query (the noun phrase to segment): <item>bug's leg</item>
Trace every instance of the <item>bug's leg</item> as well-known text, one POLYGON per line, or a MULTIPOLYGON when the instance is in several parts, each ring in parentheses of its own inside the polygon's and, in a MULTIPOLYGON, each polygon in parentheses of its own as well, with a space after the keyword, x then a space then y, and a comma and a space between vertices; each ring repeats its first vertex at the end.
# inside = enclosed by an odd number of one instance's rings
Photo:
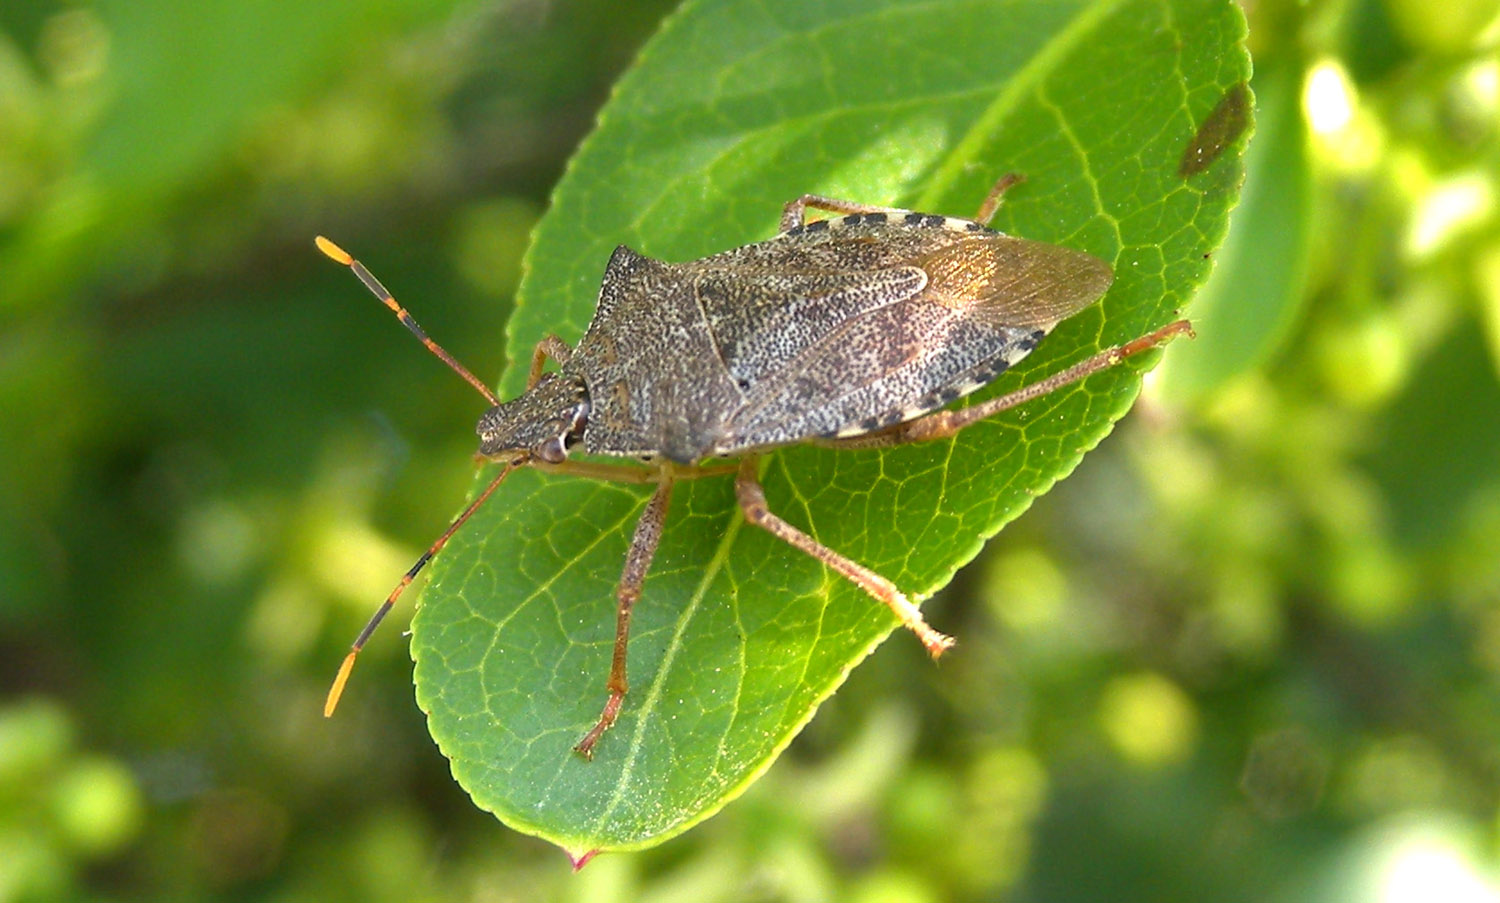
POLYGON ((1144 336, 1111 348, 1055 374, 1010 393, 961 410, 941 411, 901 424, 879 433, 836 440, 826 443, 844 448, 861 448, 882 447, 947 438, 974 423, 1083 379, 1100 371, 1116 365, 1130 356, 1152 349, 1180 335, 1192 335, 1191 323, 1186 320, 1179 320, 1144 336))
POLYGON ((973 218, 978 223, 988 226, 1001 205, 1004 193, 1010 188, 1024 181, 1025 177, 1017 173, 1008 173, 999 178, 983 201, 978 211, 973 218))
POLYGON ((891 609, 903 626, 915 633, 933 658, 937 658, 954 644, 954 639, 937 631, 923 619, 919 610, 894 584, 879 574, 839 554, 783 520, 768 509, 763 489, 757 477, 757 458, 742 459, 736 481, 736 494, 738 502, 748 522, 765 530, 837 571, 891 609))
POLYGON ((541 377, 546 360, 550 358, 561 364, 566 364, 573 350, 560 338, 554 334, 549 334, 536 345, 533 354, 527 384, 528 389, 534 387, 541 377))
POLYGON ((626 656, 632 609, 640 595, 646 574, 656 551, 666 517, 673 483, 670 478, 664 478, 638 520, 617 590, 617 621, 611 668, 607 683, 608 698, 596 724, 573 749, 587 759, 592 759, 593 748, 598 740, 615 722, 627 691, 626 656))
POLYGON ((903 208, 866 204, 811 194, 805 194, 785 204, 780 223, 780 231, 785 231, 805 223, 806 211, 808 207, 838 214, 875 213, 902 214, 912 212, 903 208))

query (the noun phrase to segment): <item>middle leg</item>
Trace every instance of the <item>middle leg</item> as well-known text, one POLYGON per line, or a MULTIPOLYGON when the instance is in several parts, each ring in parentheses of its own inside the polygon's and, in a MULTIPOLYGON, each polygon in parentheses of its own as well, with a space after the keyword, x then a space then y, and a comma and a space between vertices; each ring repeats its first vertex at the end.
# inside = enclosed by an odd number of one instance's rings
POLYGON ((641 593, 644 580, 659 543, 667 513, 672 487, 672 479, 664 477, 638 520, 617 590, 617 622, 610 674, 607 682, 608 698, 596 724, 573 749, 585 758, 591 760, 594 745, 616 720, 628 688, 626 676, 626 657, 632 610, 641 593))

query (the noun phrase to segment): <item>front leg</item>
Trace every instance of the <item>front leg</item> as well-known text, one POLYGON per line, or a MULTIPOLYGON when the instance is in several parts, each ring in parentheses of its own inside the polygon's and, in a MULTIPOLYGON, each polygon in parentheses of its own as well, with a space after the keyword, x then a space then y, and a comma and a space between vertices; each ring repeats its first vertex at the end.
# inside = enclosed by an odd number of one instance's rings
POLYGON ((554 334, 549 334, 540 341, 534 348, 527 384, 528 389, 533 388, 540 379, 547 359, 550 358, 557 361, 559 365, 566 364, 571 355, 572 350, 561 338, 554 334))

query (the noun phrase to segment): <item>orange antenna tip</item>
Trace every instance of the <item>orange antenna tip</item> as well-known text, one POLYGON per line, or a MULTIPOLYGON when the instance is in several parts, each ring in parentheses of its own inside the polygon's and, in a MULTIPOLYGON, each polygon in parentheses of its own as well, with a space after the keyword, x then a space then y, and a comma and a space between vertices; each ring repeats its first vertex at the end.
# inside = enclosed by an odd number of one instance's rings
POLYGON ((353 257, 327 238, 320 235, 315 237, 315 243, 320 251, 333 260, 347 266, 352 266, 354 262, 353 257))
POLYGON ((332 717, 354 665, 357 652, 351 651, 346 657, 340 667, 327 696, 324 711, 325 718, 332 717))

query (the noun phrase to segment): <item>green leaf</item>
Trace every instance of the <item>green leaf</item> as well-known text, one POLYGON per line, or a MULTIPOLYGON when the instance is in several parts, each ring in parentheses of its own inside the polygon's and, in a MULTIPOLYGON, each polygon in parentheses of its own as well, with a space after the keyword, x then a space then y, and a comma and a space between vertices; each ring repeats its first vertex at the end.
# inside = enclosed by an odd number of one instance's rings
MULTIPOLYGON (((575 342, 590 319, 604 263, 617 242, 675 261, 772 236, 781 203, 806 192, 969 216, 1001 172, 1025 173, 995 222, 1004 231, 1087 250, 1114 263, 1118 279, 1105 301, 1068 321, 989 393, 1008 390, 1170 321, 1205 277, 1242 178, 1241 139, 1202 172, 1181 178, 1178 163, 1198 126, 1227 91, 1249 78, 1240 10, 1227 0, 1085 3, 765 0, 759 3, 688 3, 646 48, 573 161, 536 233, 510 334, 507 393, 520 391, 531 346, 549 331, 575 342)), ((614 590, 632 529, 650 489, 525 471, 514 474, 440 557, 412 630, 418 701, 457 778, 478 804, 517 829, 547 838, 572 852, 650 847, 713 814, 765 770, 851 669, 893 629, 891 613, 821 565, 742 521, 728 477, 681 483, 636 616, 629 651, 630 690, 620 719, 588 763, 569 751, 600 714, 614 628, 614 590)), ((771 508, 833 548, 879 570, 916 598, 926 598, 1107 433, 1137 394, 1139 375, 1123 366, 968 430, 956 440, 871 453, 794 447, 773 453, 762 471, 771 508)))

